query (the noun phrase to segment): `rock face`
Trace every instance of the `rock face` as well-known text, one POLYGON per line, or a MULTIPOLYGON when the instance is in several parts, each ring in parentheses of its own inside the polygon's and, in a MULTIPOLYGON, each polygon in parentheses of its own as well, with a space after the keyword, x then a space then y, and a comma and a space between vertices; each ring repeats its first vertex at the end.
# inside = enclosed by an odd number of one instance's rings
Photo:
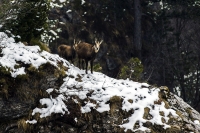
MULTIPOLYGON (((6 132, 10 133, 29 132, 37 132, 44 133, 48 132, 53 133, 57 132, 64 133, 96 133, 100 132, 111 133, 121 133, 125 132, 130 133, 134 132, 143 133, 147 132, 156 133, 172 133, 170 132, 180 133, 184 132, 186 133, 193 132, 197 133, 200 132, 200 126, 199 122, 200 118, 200 114, 192 108, 179 97, 169 92, 167 87, 160 87, 159 97, 160 97, 159 101, 154 105, 159 104, 160 101, 164 101, 166 108, 171 108, 175 110, 178 116, 179 117, 174 117, 170 114, 167 124, 172 127, 165 129, 160 125, 153 124, 147 121, 147 122, 143 124, 145 128, 146 127, 151 130, 140 131, 142 130, 133 131, 129 130, 126 131, 118 125, 121 125, 123 120, 129 116, 134 113, 134 110, 126 111, 122 110, 122 106, 123 98, 117 96, 111 97, 108 102, 110 109, 109 111, 105 111, 101 113, 94 109, 87 113, 82 113, 81 108, 88 99, 81 99, 77 96, 73 95, 69 97, 65 103, 67 106, 70 114, 66 113, 64 115, 58 114, 51 114, 51 116, 44 118, 36 118, 38 122, 37 124, 26 124, 25 121, 32 118, 34 118, 37 116, 31 116, 30 111, 38 105, 38 101, 43 96, 34 96, 33 91, 34 87, 30 87, 34 84, 40 84, 40 82, 35 80, 25 81, 19 86, 24 88, 33 100, 26 100, 20 99, 20 96, 18 95, 9 96, 8 99, 1 98, 0 101, 0 123, 1 121, 0 132, 2 133, 6 132)), ((41 81, 42 86, 37 86, 38 91, 42 91, 43 94, 49 88, 58 88, 59 86, 58 78, 54 77, 53 73, 46 75, 40 79, 45 79, 41 81)), ((150 109, 146 107, 144 112, 143 119, 151 119, 150 109)), ((56 96, 59 93, 54 91, 49 93, 56 96)), ((135 128, 139 127, 139 123, 136 122, 135 128)), ((86 94, 91 96, 91 91, 86 94)), ((16 88, 17 90, 22 88, 16 88)), ((47 96, 48 94, 44 94, 47 96)), ((163 116, 162 112, 160 112, 163 116)))
POLYGON ((180 130, 178 131, 188 131, 197 133, 200 132, 200 126, 199 124, 200 116, 199 112, 198 112, 192 108, 191 107, 191 106, 186 103, 179 97, 175 95, 174 96, 171 92, 171 96, 168 100, 169 103, 172 108, 175 109, 180 118, 176 119, 178 120, 176 124, 175 122, 175 126, 180 130))
POLYGON ((164 86, 158 87, 151 86, 146 83, 139 83, 128 80, 117 80, 100 73, 94 72, 94 74, 85 74, 84 71, 77 68, 58 56, 39 50, 34 51, 34 47, 24 46, 21 44, 10 44, 0 44, 1 48, 0 67, 0 133, 21 133, 25 132, 30 133, 90 133, 140 133, 192 133, 200 133, 200 114, 187 104, 179 97, 169 92, 168 88, 164 86), (14 67, 8 65, 14 62, 14 67), (28 56, 34 53, 34 56, 28 56), (11 51, 15 49, 17 51, 11 51))
MULTIPOLYGON (((71 96, 65 103, 68 107, 69 114, 59 115, 61 114, 52 114, 52 116, 45 119, 37 118, 39 122, 33 125, 25 124, 24 126, 23 122, 30 118, 30 112, 32 108, 36 107, 41 96, 34 96, 33 91, 34 87, 30 87, 34 84, 43 84, 39 87, 38 85, 38 91, 43 91, 43 94, 49 88, 58 88, 58 82, 56 77, 52 78, 54 74, 52 73, 47 76, 42 77, 43 80, 41 82, 34 80, 29 81, 25 81, 19 86, 24 88, 33 100, 24 100, 20 99, 19 95, 8 96, 8 99, 0 98, 0 112, 1 121, 0 132, 11 132, 15 133, 22 132, 37 132, 44 133, 48 132, 75 133, 79 132, 92 133, 104 132, 109 133, 122 133, 126 131, 118 125, 121 125, 124 118, 131 115, 135 111, 133 110, 127 112, 122 110, 122 103, 123 99, 117 96, 110 98, 109 102, 110 110, 100 113, 94 109, 91 110, 91 112, 82 114, 81 109, 81 104, 85 104, 84 103, 86 99, 82 100, 76 96, 71 96)), ((200 125, 198 124, 200 119, 200 114, 193 109, 180 98, 179 97, 168 92, 168 90, 163 90, 168 87, 160 87, 160 99, 165 101, 167 108, 171 108, 175 110, 178 115, 177 119, 173 117, 169 118, 168 124, 171 125, 171 128, 165 129, 159 125, 153 124, 149 122, 144 123, 144 126, 149 128, 151 131, 141 131, 139 130, 134 132, 152 132, 158 133, 171 132, 175 132, 179 133, 184 132, 193 132, 197 133, 200 132, 200 125)), ((143 117, 146 119, 152 119, 148 108, 145 108, 145 113, 143 117)), ((127 133, 132 132, 131 130, 126 130, 127 133)), ((136 122, 135 127, 139 126, 136 122)), ((56 96, 56 92, 51 92, 55 94, 56 96)), ((22 88, 16 88, 17 90, 22 88)), ((90 96, 90 93, 86 94, 90 96)), ((159 104, 158 102, 154 104, 159 104)))

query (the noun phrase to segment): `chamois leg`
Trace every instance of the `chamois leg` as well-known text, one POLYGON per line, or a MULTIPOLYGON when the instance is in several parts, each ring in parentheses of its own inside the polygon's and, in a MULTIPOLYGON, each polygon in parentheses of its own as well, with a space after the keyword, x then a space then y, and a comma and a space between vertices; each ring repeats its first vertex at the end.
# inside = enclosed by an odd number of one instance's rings
POLYGON ((90 64, 91 68, 91 72, 93 75, 93 61, 91 59, 90 64))
POLYGON ((79 57, 78 63, 78 67, 81 69, 80 63, 80 59, 79 57))
POLYGON ((88 61, 86 60, 85 59, 86 69, 86 75, 87 73, 88 65, 88 61))
POLYGON ((74 57, 72 55, 70 58, 72 64, 74 64, 74 57))
POLYGON ((81 66, 82 64, 82 68, 84 71, 84 61, 83 58, 81 64, 82 62, 81 66))

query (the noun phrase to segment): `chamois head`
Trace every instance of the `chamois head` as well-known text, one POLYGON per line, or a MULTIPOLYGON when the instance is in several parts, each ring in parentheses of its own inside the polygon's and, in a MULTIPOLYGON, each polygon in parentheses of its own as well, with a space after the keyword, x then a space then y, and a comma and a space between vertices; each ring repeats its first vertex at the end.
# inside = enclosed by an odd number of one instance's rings
POLYGON ((77 43, 75 39, 74 38, 74 43, 73 48, 76 49, 79 43, 80 44, 81 43, 80 39, 77 43))
POLYGON ((95 45, 93 46, 96 54, 98 51, 99 51, 101 43, 104 41, 102 39, 100 42, 95 39, 95 45))

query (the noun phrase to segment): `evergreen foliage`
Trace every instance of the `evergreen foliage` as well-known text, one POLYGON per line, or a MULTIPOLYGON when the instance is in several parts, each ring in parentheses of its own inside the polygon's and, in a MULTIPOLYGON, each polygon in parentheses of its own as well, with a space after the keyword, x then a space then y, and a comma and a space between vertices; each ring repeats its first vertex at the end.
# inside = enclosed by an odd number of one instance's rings
POLYGON ((48 44, 43 43, 39 40, 35 38, 32 38, 29 44, 29 45, 34 46, 34 45, 39 46, 41 50, 44 50, 50 52, 50 50, 47 45, 48 44))
POLYGON ((30 43, 30 42, 32 38, 36 38, 40 39, 41 35, 44 31, 44 30, 48 28, 47 22, 49 7, 49 1, 47 0, 27 0, 23 1, 15 1, 16 5, 12 10, 15 10, 15 17, 12 17, 13 14, 8 14, 11 15, 6 17, 10 17, 5 23, 3 28, 1 28, 5 31, 6 30, 10 30, 13 35, 15 35, 15 40, 17 41, 21 41, 30 43))
POLYGON ((119 78, 125 79, 129 78, 128 79, 135 81, 141 81, 142 79, 143 66, 141 62, 138 58, 132 58, 125 64, 127 65, 124 65, 121 69, 121 71, 119 75, 119 78))
POLYGON ((102 72, 102 68, 100 64, 98 63, 93 66, 93 70, 97 72, 102 72))

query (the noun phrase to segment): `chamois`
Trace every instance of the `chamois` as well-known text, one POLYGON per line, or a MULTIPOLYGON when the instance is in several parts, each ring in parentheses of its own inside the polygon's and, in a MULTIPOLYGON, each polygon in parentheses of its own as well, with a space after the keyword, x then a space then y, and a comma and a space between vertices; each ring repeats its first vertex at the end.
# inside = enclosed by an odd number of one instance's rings
POLYGON ((86 75, 87 73, 88 65, 88 61, 90 61, 91 71, 92 74, 93 72, 93 62, 96 56, 96 55, 100 48, 100 46, 103 41, 102 39, 99 43, 96 39, 95 41, 95 45, 91 45, 91 44, 85 42, 81 42, 81 43, 75 45, 75 50, 78 56, 79 62, 79 68, 81 68, 80 65, 80 60, 82 60, 82 67, 84 70, 83 61, 84 59, 86 66, 86 75))
POLYGON ((74 39, 74 45, 72 46, 67 45, 63 44, 62 43, 59 47, 58 45, 58 52, 59 56, 60 56, 66 59, 66 60, 70 60, 73 64, 73 60, 74 60, 76 56, 75 45, 79 44, 80 42, 80 40, 77 44, 74 39))

